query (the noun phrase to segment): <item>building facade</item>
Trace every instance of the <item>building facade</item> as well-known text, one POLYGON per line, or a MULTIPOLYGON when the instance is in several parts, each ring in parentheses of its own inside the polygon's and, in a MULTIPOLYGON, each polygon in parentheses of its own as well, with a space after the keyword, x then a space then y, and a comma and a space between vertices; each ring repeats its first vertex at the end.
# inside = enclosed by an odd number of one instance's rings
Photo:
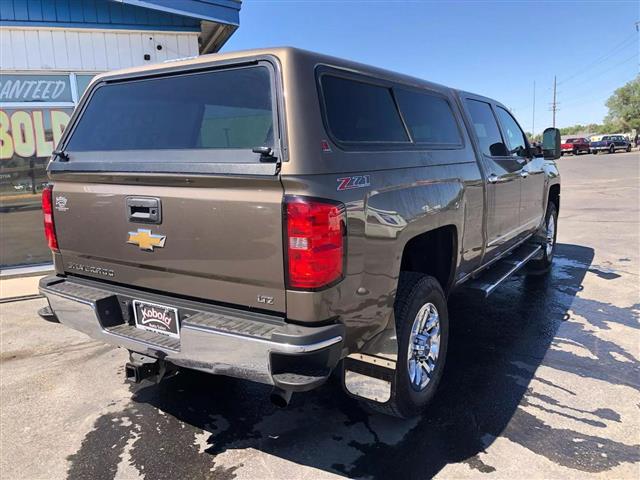
POLYGON ((40 193, 47 180, 45 168, 49 158, 69 120, 74 107, 93 76, 101 72, 218 51, 239 25, 240 2, 235 0, 0 0, 0 267, 4 270, 21 266, 47 264, 51 259, 43 237, 40 207, 40 193))

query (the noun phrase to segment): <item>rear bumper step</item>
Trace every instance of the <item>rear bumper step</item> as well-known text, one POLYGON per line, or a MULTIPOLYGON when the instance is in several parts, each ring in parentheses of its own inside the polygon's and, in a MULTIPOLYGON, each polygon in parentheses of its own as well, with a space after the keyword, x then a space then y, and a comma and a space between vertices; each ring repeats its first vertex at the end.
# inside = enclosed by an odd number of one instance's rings
POLYGON ((158 297, 142 292, 68 278, 49 276, 40 280, 40 292, 48 299, 52 312, 62 324, 82 332, 95 339, 151 357, 166 360, 178 366, 270 384, 292 391, 301 391, 313 388, 324 382, 342 355, 344 328, 341 324, 318 327, 306 327, 284 323, 282 318, 225 308, 188 302, 188 307, 182 309, 183 301, 162 296, 162 302, 188 312, 181 320, 180 339, 138 329, 126 320, 126 306, 131 298, 158 301, 158 297), (290 381, 294 375, 296 382, 290 381))

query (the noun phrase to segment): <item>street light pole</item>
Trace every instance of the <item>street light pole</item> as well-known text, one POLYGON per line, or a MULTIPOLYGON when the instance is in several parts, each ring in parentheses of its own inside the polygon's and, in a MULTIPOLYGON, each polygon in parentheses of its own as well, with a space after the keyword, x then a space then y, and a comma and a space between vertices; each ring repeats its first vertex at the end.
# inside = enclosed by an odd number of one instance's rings
POLYGON ((553 128, 557 127, 556 126, 556 113, 557 109, 556 94, 556 77, 554 74, 553 98, 552 108, 553 116, 553 128))
MULTIPOLYGON (((536 137, 535 136, 535 113, 536 93, 536 83, 534 79, 533 84, 533 102, 532 123, 532 137, 536 137)), ((533 138, 532 139, 533 142, 533 138)))

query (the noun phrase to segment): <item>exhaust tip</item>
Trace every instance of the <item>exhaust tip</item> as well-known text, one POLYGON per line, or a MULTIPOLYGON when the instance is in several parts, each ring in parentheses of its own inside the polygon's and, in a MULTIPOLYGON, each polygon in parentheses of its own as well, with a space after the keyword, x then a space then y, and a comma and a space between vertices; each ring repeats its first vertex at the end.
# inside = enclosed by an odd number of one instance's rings
POLYGON ((280 408, 286 408, 289 404, 291 399, 292 393, 290 390, 285 390, 278 388, 274 388, 270 395, 270 399, 272 403, 276 406, 280 408))

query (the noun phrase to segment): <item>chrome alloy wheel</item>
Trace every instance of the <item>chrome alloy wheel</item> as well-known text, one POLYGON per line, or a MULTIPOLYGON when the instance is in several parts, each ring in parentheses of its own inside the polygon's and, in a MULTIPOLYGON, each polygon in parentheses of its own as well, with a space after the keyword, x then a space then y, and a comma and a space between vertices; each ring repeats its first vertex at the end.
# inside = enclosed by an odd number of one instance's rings
POLYGON ((555 220, 553 215, 550 215, 547 223, 546 234, 546 242, 545 246, 547 258, 551 257, 553 251, 555 236, 555 220))
POLYGON ((438 358, 440 345, 440 328, 439 315, 435 306, 431 303, 425 303, 417 313, 412 326, 407 355, 407 363, 408 373, 411 385, 414 389, 420 391, 424 389, 430 381, 435 370, 438 358))

